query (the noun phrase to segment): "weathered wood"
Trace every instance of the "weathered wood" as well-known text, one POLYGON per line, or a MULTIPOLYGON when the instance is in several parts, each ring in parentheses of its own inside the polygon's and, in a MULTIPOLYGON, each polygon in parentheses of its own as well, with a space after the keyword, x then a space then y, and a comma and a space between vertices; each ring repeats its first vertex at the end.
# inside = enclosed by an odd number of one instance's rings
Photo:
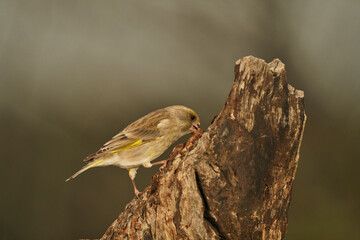
POLYGON ((102 239, 248 239, 283 239, 287 226, 287 215, 292 185, 295 177, 299 156, 299 151, 305 123, 304 102, 303 92, 296 90, 287 84, 284 64, 278 58, 268 64, 262 60, 249 56, 237 61, 235 67, 235 80, 225 105, 212 124, 201 136, 192 138, 192 143, 183 149, 183 145, 179 145, 174 149, 167 167, 153 177, 152 183, 139 198, 134 198, 106 232, 102 239))

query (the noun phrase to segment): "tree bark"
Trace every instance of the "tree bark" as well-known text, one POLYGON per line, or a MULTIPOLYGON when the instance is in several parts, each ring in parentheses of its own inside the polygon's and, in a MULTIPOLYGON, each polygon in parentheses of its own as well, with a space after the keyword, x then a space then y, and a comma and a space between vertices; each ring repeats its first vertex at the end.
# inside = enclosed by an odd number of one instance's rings
POLYGON ((304 93, 287 84, 284 64, 276 58, 270 64, 249 55, 237 61, 235 67, 235 80, 224 106, 211 125, 203 134, 199 133, 188 141, 186 146, 180 145, 174 148, 167 167, 154 176, 151 185, 138 198, 134 198, 101 238, 103 240, 126 239, 283 239, 286 232, 287 224, 287 214, 290 201, 290 195, 298 164, 299 153, 306 117, 304 110, 304 93))

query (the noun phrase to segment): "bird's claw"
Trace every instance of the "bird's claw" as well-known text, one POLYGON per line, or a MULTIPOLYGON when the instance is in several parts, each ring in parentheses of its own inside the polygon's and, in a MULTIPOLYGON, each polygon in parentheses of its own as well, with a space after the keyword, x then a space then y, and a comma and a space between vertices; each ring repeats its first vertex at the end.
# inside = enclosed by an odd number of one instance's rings
POLYGON ((168 161, 169 160, 164 160, 164 161, 163 165, 159 168, 161 172, 166 166, 168 161))
POLYGON ((138 199, 141 192, 136 189, 135 188, 135 194, 137 198, 138 196, 138 199))

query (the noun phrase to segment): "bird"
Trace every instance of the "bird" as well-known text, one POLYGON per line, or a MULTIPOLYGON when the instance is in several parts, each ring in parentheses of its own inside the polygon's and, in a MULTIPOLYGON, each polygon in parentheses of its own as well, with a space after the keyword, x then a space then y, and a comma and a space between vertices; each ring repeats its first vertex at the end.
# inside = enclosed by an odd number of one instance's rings
POLYGON ((187 107, 180 105, 175 105, 156 110, 150 113, 130 124, 104 144, 98 151, 86 157, 84 160, 87 164, 65 181, 67 182, 90 168, 114 165, 127 170, 133 186, 136 197, 141 193, 136 187, 135 180, 136 174, 138 169, 141 165, 147 168, 162 164, 161 169, 166 166, 168 160, 164 160, 153 163, 150 162, 157 158, 171 146, 175 142, 181 137, 187 134, 196 132, 200 127, 200 119, 195 111, 187 107))

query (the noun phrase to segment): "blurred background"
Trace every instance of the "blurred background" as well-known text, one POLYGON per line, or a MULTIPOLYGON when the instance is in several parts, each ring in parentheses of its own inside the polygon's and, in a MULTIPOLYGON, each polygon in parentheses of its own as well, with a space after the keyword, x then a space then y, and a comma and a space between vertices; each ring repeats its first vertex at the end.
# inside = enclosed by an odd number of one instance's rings
MULTIPOLYGON (((100 238, 134 195, 131 183, 126 170, 113 167, 91 169, 71 182, 63 181, 83 166, 82 159, 94 151, 128 124, 149 112, 173 104, 185 105, 197 110, 205 130, 224 104, 234 78, 233 67, 237 59, 251 55, 270 61, 279 57, 286 65, 288 82, 296 88, 305 91, 306 112, 308 116, 297 175, 294 185, 289 215, 288 240, 307 239, 360 239, 359 143, 360 133, 360 83, 359 78, 360 60, 360 1, 309 0, 287 1, 254 0, 230 1, 99 1, 92 0, 74 1, 28 1, 0 0, 0 7, 0 212, 0 239, 63 239, 100 238)), ((159 168, 148 169, 140 168, 136 179, 140 191, 150 185, 152 176, 159 168)), ((168 157, 167 151, 160 159, 168 157)))

